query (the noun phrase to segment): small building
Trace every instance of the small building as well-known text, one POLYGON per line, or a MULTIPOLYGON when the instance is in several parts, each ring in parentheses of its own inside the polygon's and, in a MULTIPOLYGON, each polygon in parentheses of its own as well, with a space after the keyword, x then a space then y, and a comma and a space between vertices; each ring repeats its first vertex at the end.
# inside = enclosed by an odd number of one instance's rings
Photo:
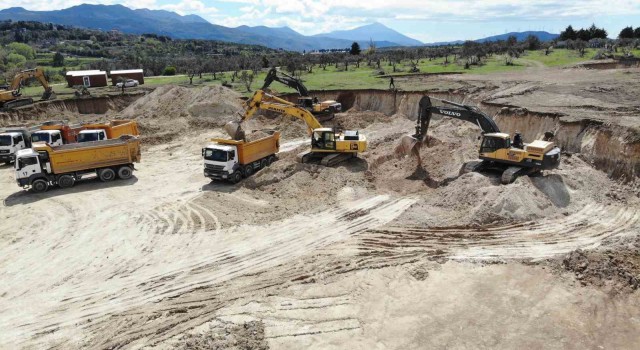
POLYGON ((143 69, 132 69, 130 70, 114 70, 110 72, 111 80, 114 86, 119 82, 119 78, 130 79, 137 80, 140 85, 144 84, 144 78, 143 69))
POLYGON ((79 86, 92 87, 103 87, 108 85, 107 75, 105 71, 95 70, 88 70, 84 71, 68 71, 66 74, 66 79, 69 87, 79 86))

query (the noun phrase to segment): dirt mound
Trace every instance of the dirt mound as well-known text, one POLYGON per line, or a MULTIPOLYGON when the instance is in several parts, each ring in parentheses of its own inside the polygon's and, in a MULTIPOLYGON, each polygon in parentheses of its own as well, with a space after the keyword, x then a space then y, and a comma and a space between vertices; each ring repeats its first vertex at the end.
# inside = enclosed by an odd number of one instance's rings
POLYGON ((122 111, 118 117, 129 119, 136 119, 139 123, 143 140, 147 144, 155 144, 167 142, 181 133, 221 127, 229 121, 237 119, 237 114, 243 110, 239 94, 227 88, 219 86, 210 86, 199 88, 190 88, 179 86, 168 85, 159 87, 149 94, 137 100, 122 111))
POLYGON ((247 142, 253 142, 269 136, 270 136, 270 134, 264 131, 260 130, 256 130, 245 136, 247 142))
POLYGON ((576 250, 567 255, 562 261, 561 267, 567 271, 573 272, 578 280, 584 285, 593 285, 601 287, 607 286, 616 291, 632 291, 640 288, 640 251, 625 249, 627 250, 609 251, 588 251, 576 250))

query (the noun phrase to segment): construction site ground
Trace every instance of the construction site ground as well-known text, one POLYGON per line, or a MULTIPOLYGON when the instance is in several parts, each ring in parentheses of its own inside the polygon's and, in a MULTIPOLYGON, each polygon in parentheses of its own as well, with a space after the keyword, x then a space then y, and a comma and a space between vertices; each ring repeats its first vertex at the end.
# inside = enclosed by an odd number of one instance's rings
POLYGON ((222 126, 243 109, 239 95, 222 87, 161 86, 142 96, 103 102, 106 114, 81 114, 70 104, 41 104, 12 113, 0 114, 0 126, 51 119, 81 121, 133 118, 140 124, 144 149, 133 179, 103 183, 90 178, 69 189, 53 189, 41 194, 28 193, 16 185, 12 166, 0 166, 0 334, 0 348, 109 349, 238 349, 609 348, 635 348, 640 341, 640 188, 638 182, 640 111, 640 69, 587 70, 583 69, 535 68, 511 74, 417 77, 429 94, 485 107, 504 130, 520 129, 528 142, 551 126, 565 151, 560 168, 536 176, 519 178, 511 185, 501 185, 499 173, 458 173, 463 163, 477 158, 480 130, 472 124, 435 117, 429 132, 429 145, 422 146, 420 159, 396 156, 394 149, 400 137, 412 131, 419 93, 359 92, 346 113, 338 114, 331 124, 367 134, 370 149, 353 161, 334 168, 296 163, 296 154, 309 147, 303 122, 276 116, 258 116, 245 124, 245 130, 281 129, 282 143, 278 162, 236 185, 212 182, 204 177, 201 149, 211 137, 225 137, 222 126), (579 124, 578 140, 571 134, 579 124))

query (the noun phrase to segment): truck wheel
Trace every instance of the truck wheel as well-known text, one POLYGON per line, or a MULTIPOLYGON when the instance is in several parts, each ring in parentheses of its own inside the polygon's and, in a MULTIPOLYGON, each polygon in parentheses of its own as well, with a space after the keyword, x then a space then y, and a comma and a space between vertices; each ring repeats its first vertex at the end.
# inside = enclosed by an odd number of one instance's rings
POLYGON ((260 168, 262 169, 267 167, 268 165, 268 160, 266 159, 262 159, 261 162, 260 168))
POLYGON ((253 167, 250 163, 250 165, 246 166, 244 170, 244 173, 245 177, 250 177, 253 173, 253 167))
POLYGON ((104 182, 106 182, 111 181, 115 179, 116 175, 114 170, 110 168, 104 168, 106 169, 101 169, 98 174, 100 180, 104 182))
POLYGON ((237 171, 231 175, 230 178, 231 182, 235 184, 239 183, 242 179, 242 176, 240 172, 238 171, 237 171))
POLYGON ((31 190, 36 193, 41 193, 47 191, 48 187, 49 187, 48 182, 42 179, 36 179, 31 185, 31 190))
POLYGON ((123 166, 118 169, 118 177, 121 179, 128 179, 132 177, 132 169, 128 166, 123 166))
POLYGON ((70 175, 63 175, 59 177, 57 182, 59 187, 62 188, 69 188, 73 186, 75 182, 75 179, 70 175))
POLYGON ((276 158, 274 156, 270 156, 269 158, 268 156, 268 162, 267 166, 269 166, 275 162, 276 158))

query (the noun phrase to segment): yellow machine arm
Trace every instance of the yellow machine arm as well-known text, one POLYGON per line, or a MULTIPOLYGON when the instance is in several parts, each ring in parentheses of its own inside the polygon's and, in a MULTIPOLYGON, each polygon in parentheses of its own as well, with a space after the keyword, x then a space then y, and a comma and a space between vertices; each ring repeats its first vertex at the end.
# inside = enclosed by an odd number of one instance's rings
POLYGON ((266 93, 262 90, 257 90, 251 99, 246 102, 246 109, 244 114, 241 119, 241 123, 253 117, 253 116, 259 109, 272 111, 297 118, 302 120, 306 123, 309 134, 312 134, 313 130, 323 127, 311 112, 288 101, 266 93))
POLYGON ((22 71, 16 74, 13 79, 9 90, 17 90, 20 88, 22 81, 31 78, 36 78, 47 92, 52 90, 52 89, 45 77, 44 71, 39 68, 31 69, 22 71))

